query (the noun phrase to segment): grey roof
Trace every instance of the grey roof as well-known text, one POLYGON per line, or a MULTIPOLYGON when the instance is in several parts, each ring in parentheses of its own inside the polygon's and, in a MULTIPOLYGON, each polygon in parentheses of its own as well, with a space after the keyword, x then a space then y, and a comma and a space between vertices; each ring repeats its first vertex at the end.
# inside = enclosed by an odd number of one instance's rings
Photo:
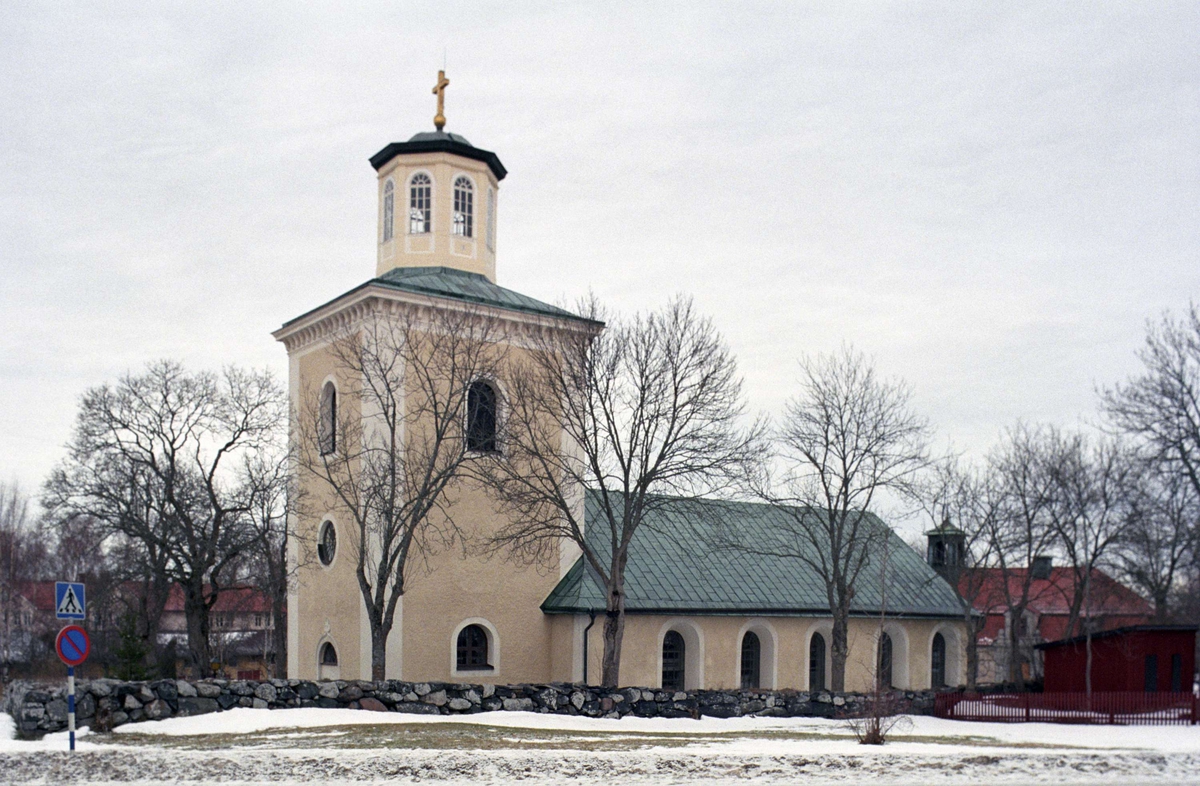
POLYGON ((372 285, 408 292, 469 302, 491 307, 587 323, 599 326, 604 324, 574 314, 566 310, 494 284, 483 275, 441 266, 395 268, 354 288, 340 296, 285 323, 286 327, 346 296, 372 285))
POLYGON ((407 142, 391 142, 368 160, 377 171, 398 155, 434 152, 446 152, 486 163, 498 181, 502 180, 506 177, 507 171, 495 153, 474 147, 462 136, 442 131, 417 133, 407 142))
MULTIPOLYGON (((626 610, 635 613, 749 614, 764 615, 829 615, 825 586, 813 570, 795 558, 761 556, 731 549, 706 547, 702 533, 717 520, 741 533, 745 543, 770 543, 788 514, 765 504, 660 497, 631 542, 626 573, 626 610)), ((887 533, 889 545, 886 578, 886 613, 890 616, 931 617, 961 617, 963 608, 955 590, 873 514, 869 519, 870 526, 887 533)), ((581 557, 541 604, 546 613, 599 612, 605 609, 603 584, 581 557)), ((880 558, 874 567, 868 565, 860 575, 851 611, 856 616, 878 614, 881 604, 880 558)), ((599 520, 599 493, 590 489, 586 496, 585 509, 588 543, 607 561, 610 551, 608 526, 599 520)))

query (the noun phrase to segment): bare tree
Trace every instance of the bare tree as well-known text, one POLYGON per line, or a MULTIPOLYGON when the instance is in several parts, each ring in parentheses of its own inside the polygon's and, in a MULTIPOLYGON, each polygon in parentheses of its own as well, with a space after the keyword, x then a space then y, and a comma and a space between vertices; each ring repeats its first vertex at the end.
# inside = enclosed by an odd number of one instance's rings
POLYGON ((1047 555, 1055 545, 1056 532, 1050 510, 1054 500, 1054 482, 1046 461, 1048 430, 1019 424, 1006 433, 1004 442, 989 454, 985 493, 989 496, 987 505, 992 513, 985 519, 986 531, 999 579, 994 584, 995 596, 988 599, 991 606, 1003 606, 1008 617, 1007 629, 1007 681, 1014 684, 1025 681, 1021 667, 1031 658, 1023 640, 1031 634, 1026 628, 1026 612, 1034 597, 1035 575, 1031 568, 1035 557, 1047 555))
POLYGON ((287 599, 289 583, 294 580, 297 572, 307 564, 309 549, 296 549, 300 559, 289 561, 289 541, 296 537, 290 530, 289 522, 295 518, 290 515, 300 509, 299 486, 289 472, 289 457, 286 450, 266 448, 246 457, 242 471, 243 482, 251 495, 246 519, 253 537, 246 553, 246 571, 249 582, 269 599, 271 627, 268 640, 264 642, 264 659, 269 652, 273 657, 270 668, 271 677, 285 678, 287 659, 287 599))
POLYGON ((1123 575, 1154 602, 1156 619, 1165 622, 1172 618, 1172 604, 1182 578, 1195 556, 1200 535, 1200 498, 1186 477, 1159 461, 1143 460, 1136 464, 1140 475, 1136 493, 1131 502, 1130 522, 1117 556, 1123 575))
POLYGON ((911 410, 909 389, 901 382, 880 379, 863 355, 845 346, 837 353, 803 359, 800 394, 790 401, 777 432, 779 470, 775 478, 765 471, 757 481, 757 494, 779 510, 767 542, 747 542, 733 532, 725 536, 728 546, 750 553, 792 559, 809 570, 823 583, 833 623, 831 641, 831 689, 844 691, 848 641, 848 624, 858 582, 874 551, 886 542, 891 530, 871 513, 884 494, 916 496, 920 472, 928 465, 927 444, 929 433, 927 422, 911 410))
POLYGON ((84 515, 103 523, 111 533, 122 535, 147 557, 145 564, 163 571, 161 578, 178 583, 183 593, 192 668, 202 674, 210 662, 210 610, 218 598, 226 569, 249 547, 253 535, 245 524, 252 500, 237 476, 238 459, 270 442, 283 424, 287 399, 269 374, 227 368, 223 374, 189 373, 176 361, 152 362, 141 376, 126 375, 114 386, 104 385, 85 392, 67 458, 53 473, 45 489, 52 513, 61 519, 84 515))
POLYGON ((1158 324, 1148 324, 1145 344, 1138 354, 1143 366, 1142 374, 1103 392, 1103 404, 1110 421, 1115 427, 1143 443, 1155 459, 1166 463, 1188 480, 1196 494, 1200 495, 1200 307, 1193 304, 1184 316, 1178 319, 1166 313, 1158 324))
POLYGON ((412 561, 453 545, 460 533, 452 514, 455 492, 464 475, 464 466, 484 453, 465 450, 467 411, 472 383, 481 379, 497 380, 506 351, 506 323, 482 309, 467 307, 422 308, 376 301, 372 310, 333 339, 329 346, 343 390, 342 401, 357 402, 357 406, 338 406, 331 424, 319 390, 302 402, 297 434, 298 464, 303 479, 315 481, 315 488, 331 496, 352 525, 350 545, 356 560, 356 575, 372 633, 372 678, 384 680, 387 642, 412 561))
POLYGON ((611 321, 607 330, 596 332, 607 316, 594 298, 580 303, 579 312, 592 322, 546 330, 509 366, 510 406, 502 436, 504 450, 479 468, 478 478, 488 487, 510 523, 496 532, 490 543, 521 559, 538 560, 555 555, 563 543, 574 543, 603 585, 606 599, 601 683, 606 686, 618 686, 626 607, 625 574, 630 543, 647 517, 662 506, 731 490, 756 459, 763 430, 761 425, 745 426, 741 383, 734 358, 710 320, 696 313, 690 300, 678 298, 657 312, 611 321), (597 518, 584 522, 584 490, 595 492, 597 518), (587 535, 586 527, 598 528, 599 534, 587 535))
POLYGON ((1075 635, 1081 626, 1086 640, 1085 690, 1090 696, 1092 669, 1092 635, 1095 625, 1092 613, 1097 603, 1103 604, 1109 598, 1095 597, 1094 577, 1124 536, 1131 518, 1131 502, 1135 495, 1136 477, 1132 457, 1127 448, 1118 441, 1109 439, 1094 443, 1079 434, 1065 434, 1051 427, 1047 432, 1045 461, 1052 486, 1048 509, 1060 551, 1065 555, 1073 577, 1066 635, 1075 635))
POLYGON ((993 518, 997 513, 994 502, 978 472, 951 456, 936 462, 920 481, 918 495, 924 515, 931 526, 931 534, 937 533, 943 537, 944 553, 931 561, 937 570, 958 592, 962 608, 962 618, 967 631, 966 652, 966 686, 968 690, 975 690, 979 668, 978 636, 987 617, 975 610, 982 601, 985 605, 991 584, 988 580, 988 571, 992 561, 992 542, 988 536, 993 518), (962 550, 956 551, 952 544, 944 541, 957 541, 962 550))
POLYGON ((22 592, 28 582, 42 577, 41 571, 48 557, 47 545, 29 512, 29 499, 16 482, 0 483, 0 685, 7 684, 13 665, 29 661, 35 622, 33 611, 22 592))

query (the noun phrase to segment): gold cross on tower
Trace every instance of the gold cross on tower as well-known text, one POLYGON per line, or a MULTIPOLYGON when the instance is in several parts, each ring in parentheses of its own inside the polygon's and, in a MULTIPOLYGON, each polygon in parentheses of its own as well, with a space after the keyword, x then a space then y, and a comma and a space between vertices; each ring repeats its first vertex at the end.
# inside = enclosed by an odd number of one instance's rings
POLYGON ((439 71, 438 82, 431 92, 438 96, 437 113, 434 119, 436 130, 441 132, 446 122, 444 115, 444 92, 446 87, 450 84, 449 80, 445 77, 445 71, 439 71))

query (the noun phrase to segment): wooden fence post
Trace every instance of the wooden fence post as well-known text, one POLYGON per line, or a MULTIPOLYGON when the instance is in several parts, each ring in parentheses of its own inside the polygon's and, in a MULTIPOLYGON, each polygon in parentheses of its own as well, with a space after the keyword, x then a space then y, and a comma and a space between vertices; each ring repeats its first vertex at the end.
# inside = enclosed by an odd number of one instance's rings
POLYGON ((1030 695, 1027 691, 1024 695, 1024 718, 1025 722, 1030 722, 1030 695))

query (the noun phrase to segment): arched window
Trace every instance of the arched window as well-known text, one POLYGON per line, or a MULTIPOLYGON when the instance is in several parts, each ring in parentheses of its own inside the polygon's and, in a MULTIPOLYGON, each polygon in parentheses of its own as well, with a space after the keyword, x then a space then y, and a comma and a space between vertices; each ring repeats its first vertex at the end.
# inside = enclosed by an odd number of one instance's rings
POLYGON ((493 190, 489 188, 488 192, 487 215, 486 242, 489 250, 494 250, 495 244, 495 194, 493 190))
POLYGON ((684 689, 686 656, 684 639, 679 632, 673 630, 667 632, 664 638, 662 648, 662 689, 667 690, 674 690, 679 691, 684 689))
POLYGON ((486 632, 482 626, 475 624, 465 626, 459 633, 456 645, 456 665, 459 670, 487 670, 492 668, 489 662, 488 641, 486 632))
POLYGON ((753 632, 747 632, 743 638, 741 650, 741 687, 747 689, 756 689, 760 687, 761 644, 758 635, 753 632))
POLYGON ((891 688, 893 684, 893 643, 889 634, 882 633, 879 641, 878 650, 877 678, 881 688, 891 688))
POLYGON ((323 666, 338 666, 338 658, 335 647, 330 642, 326 642, 321 646, 319 663, 323 666))
POLYGON ((486 381, 478 380, 472 383, 468 391, 467 404, 467 419, 466 448, 471 451, 492 452, 497 451, 497 395, 494 387, 486 381))
POLYGON ((454 181, 453 202, 453 234, 469 238, 473 237, 473 186, 470 180, 464 176, 460 176, 454 181))
POLYGON ((431 232, 431 190, 432 186, 430 177, 423 173, 417 173, 412 178, 410 182, 409 234, 424 234, 431 232))
POLYGON ((319 439, 320 451, 322 455, 330 454, 336 452, 337 395, 336 388, 331 380, 322 387, 320 411, 320 428, 319 439))
POLYGON ((394 229, 394 185, 393 181, 389 179, 386 183, 384 188, 383 211, 383 243, 392 240, 394 229))
POLYGON ((336 529, 332 521, 325 521, 322 525, 318 541, 318 556, 321 563, 327 566, 331 564, 336 553, 337 545, 336 529))
POLYGON ((940 632, 933 636, 931 655, 931 687, 935 689, 946 687, 946 641, 940 632))
POLYGON ((823 690, 825 686, 826 658, 826 643, 821 633, 814 633, 810 641, 809 654, 809 690, 823 690))

